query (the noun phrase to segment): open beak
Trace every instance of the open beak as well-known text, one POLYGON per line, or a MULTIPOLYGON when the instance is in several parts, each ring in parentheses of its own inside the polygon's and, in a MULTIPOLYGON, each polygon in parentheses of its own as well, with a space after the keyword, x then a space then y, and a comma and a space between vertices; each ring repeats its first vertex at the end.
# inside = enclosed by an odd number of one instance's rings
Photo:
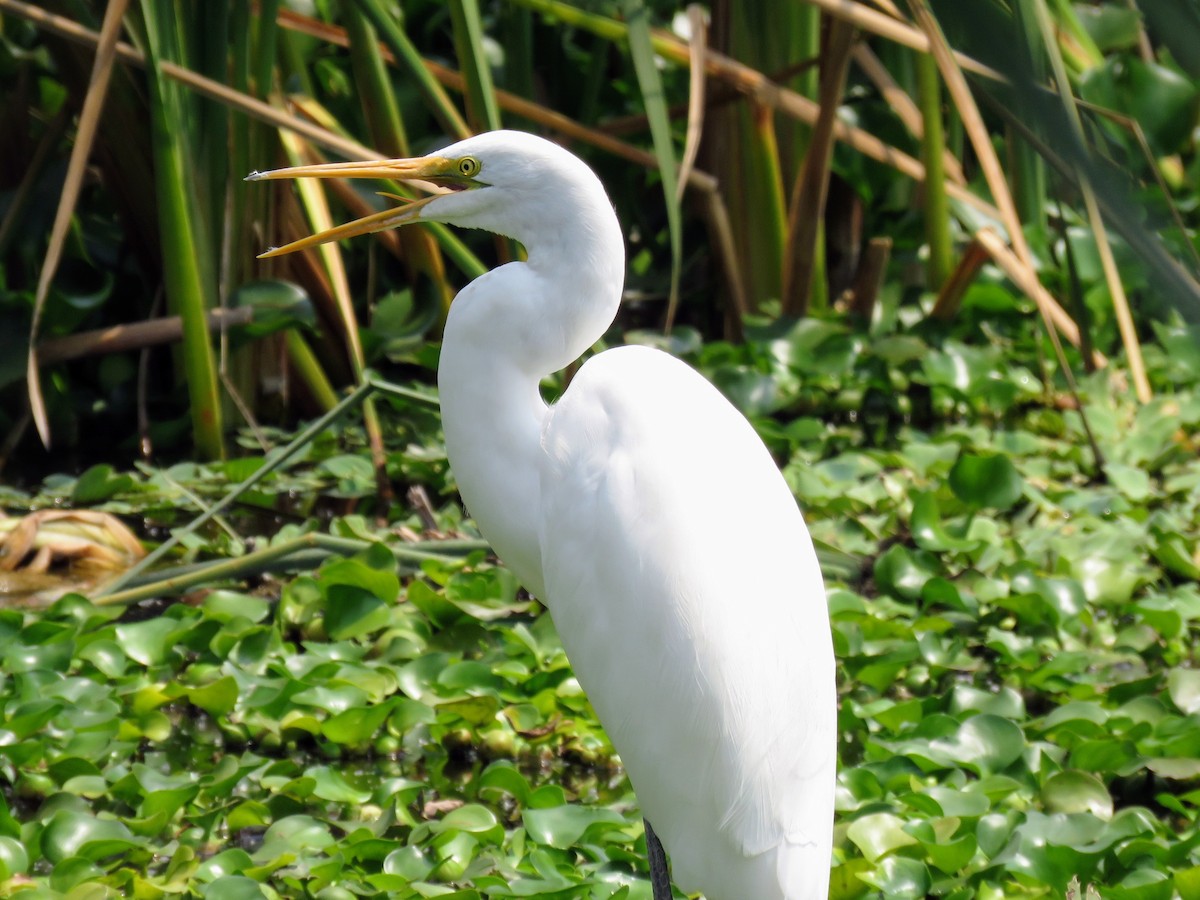
MULTIPOLYGON (((371 178, 410 182, 421 182, 460 190, 477 184, 456 173, 454 160, 433 156, 419 158, 307 165, 253 173, 247 177, 246 181, 304 178, 371 178)), ((409 223, 419 219, 420 209, 441 195, 437 193, 411 202, 390 193, 384 195, 404 202, 401 206, 381 211, 264 252, 258 258, 270 258, 333 241, 372 233, 409 223)))

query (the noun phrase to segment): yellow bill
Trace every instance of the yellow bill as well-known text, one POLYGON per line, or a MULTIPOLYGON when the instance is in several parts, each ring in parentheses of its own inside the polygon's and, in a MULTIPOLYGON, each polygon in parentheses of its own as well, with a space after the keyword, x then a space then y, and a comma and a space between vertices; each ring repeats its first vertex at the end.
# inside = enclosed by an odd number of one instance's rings
MULTIPOLYGON (((420 183, 427 188, 434 185, 452 190, 461 190, 481 186, 472 176, 478 171, 478 163, 472 158, 451 159, 436 156, 418 158, 335 163, 299 166, 263 172, 255 172, 246 177, 247 181, 274 180, 304 178, 371 178, 420 183)), ((418 200, 404 202, 401 206, 381 211, 264 252, 258 258, 275 257, 325 243, 372 233, 409 223, 418 218, 420 209, 440 195, 436 193, 418 200)), ((393 194, 383 194, 398 200, 405 200, 393 194)))

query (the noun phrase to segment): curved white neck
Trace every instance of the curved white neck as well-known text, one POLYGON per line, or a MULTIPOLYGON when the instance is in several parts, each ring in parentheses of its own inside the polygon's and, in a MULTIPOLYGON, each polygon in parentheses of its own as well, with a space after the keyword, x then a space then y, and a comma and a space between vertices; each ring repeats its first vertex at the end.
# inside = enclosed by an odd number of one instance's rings
POLYGON ((545 601, 537 524, 542 429, 548 409, 538 392, 541 380, 575 360, 602 336, 617 312, 623 280, 624 244, 614 212, 597 182, 595 193, 577 200, 570 221, 542 223, 534 235, 510 235, 526 243, 529 261, 510 263, 475 280, 456 296, 447 321, 438 375, 447 453, 466 507, 498 554, 530 591, 545 601))

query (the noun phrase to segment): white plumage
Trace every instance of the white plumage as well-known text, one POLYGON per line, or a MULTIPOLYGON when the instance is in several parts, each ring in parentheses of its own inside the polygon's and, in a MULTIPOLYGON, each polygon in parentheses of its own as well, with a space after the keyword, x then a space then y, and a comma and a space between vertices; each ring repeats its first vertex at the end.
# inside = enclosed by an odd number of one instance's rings
POLYGON ((609 327, 619 303, 624 271, 623 237, 599 179, 580 160, 552 143, 518 132, 495 132, 459 142, 431 158, 380 163, 374 170, 319 167, 270 173, 267 177, 345 174, 422 178, 464 188, 332 233, 335 237, 419 219, 482 228, 515 238, 527 248, 528 262, 509 263, 473 281, 454 301, 446 327, 439 377, 447 449, 464 501, 496 552, 549 608, 576 673, 629 773, 639 803, 670 856, 675 884, 713 900, 809 900, 828 896, 836 743, 834 664, 823 583, 807 528, 776 465, 746 419, 694 370, 662 352, 637 346, 610 350, 588 360, 555 407, 541 401, 539 382, 583 354, 609 327))

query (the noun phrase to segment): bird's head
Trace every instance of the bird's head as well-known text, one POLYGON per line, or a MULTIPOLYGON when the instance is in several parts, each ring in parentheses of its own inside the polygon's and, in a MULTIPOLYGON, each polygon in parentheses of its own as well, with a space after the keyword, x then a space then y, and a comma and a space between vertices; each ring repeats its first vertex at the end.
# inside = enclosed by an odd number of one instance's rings
POLYGON ((402 204, 262 253, 260 258, 280 255, 327 242, 370 233, 418 221, 437 222, 487 230, 525 241, 537 231, 556 227, 554 211, 571 209, 597 192, 604 198, 602 187, 592 171, 575 156, 550 141, 520 131, 494 131, 460 141, 434 154, 418 158, 310 165, 251 174, 247 181, 301 178, 373 178, 435 185, 443 190, 415 201, 385 193, 402 204))

